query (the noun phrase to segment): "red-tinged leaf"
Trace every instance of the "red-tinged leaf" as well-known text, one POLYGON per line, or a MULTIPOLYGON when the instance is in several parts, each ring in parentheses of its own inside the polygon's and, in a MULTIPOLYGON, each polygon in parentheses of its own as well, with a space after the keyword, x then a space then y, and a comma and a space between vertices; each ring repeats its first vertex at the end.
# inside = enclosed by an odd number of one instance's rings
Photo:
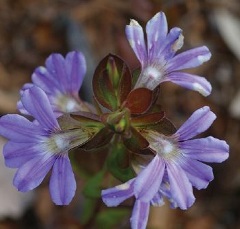
POLYGON ((153 125, 159 122, 164 118, 165 114, 163 111, 161 112, 154 113, 139 115, 141 116, 133 117, 131 121, 131 122, 133 126, 142 126, 153 125))
POLYGON ((96 97, 93 96, 93 105, 95 109, 97 114, 103 114, 103 112, 97 100, 96 101, 96 97))
POLYGON ((148 113, 153 113, 162 112, 163 108, 162 110, 162 106, 158 103, 157 104, 158 97, 159 99, 160 86, 156 87, 153 91, 153 96, 151 108, 148 111, 148 113))
POLYGON ((119 84, 119 89, 118 93, 120 101, 120 104, 122 104, 126 99, 132 88, 131 78, 131 74, 129 69, 125 63, 123 61, 122 66, 122 72, 119 84))
POLYGON ((69 116, 73 119, 79 122, 79 125, 86 127, 96 127, 103 128, 104 126, 105 125, 101 123, 101 120, 99 116, 95 114, 87 112, 77 112, 75 113, 71 113, 69 116))
POLYGON ((126 63, 119 57, 115 55, 111 54, 110 53, 108 60, 107 69, 113 84, 113 86, 116 92, 119 105, 121 105, 123 101, 124 102, 128 95, 131 90, 132 86, 132 78, 130 70, 126 63))
POLYGON ((112 85, 108 75, 107 70, 102 70, 102 72, 93 75, 99 74, 98 80, 97 81, 95 76, 93 79, 93 87, 94 95, 97 101, 103 106, 112 111, 116 110, 118 106, 117 101, 116 95, 114 91, 113 85, 112 85))
POLYGON ((92 137, 90 141, 89 141, 81 147, 84 148, 82 149, 89 150, 96 149, 105 145, 109 143, 111 140, 114 134, 112 131, 111 131, 106 127, 104 128, 102 128, 96 135, 92 137))
POLYGON ((150 90, 146 88, 138 88, 130 92, 125 102, 124 106, 128 108, 131 112, 133 114, 141 114, 145 112, 151 107, 153 99, 153 91, 150 90))
POLYGON ((153 95, 152 104, 156 104, 156 102, 159 96, 160 88, 159 86, 157 87, 153 90, 153 95))
POLYGON ((93 77, 93 82, 92 80, 93 85, 93 89, 94 95, 97 101, 103 106, 107 108, 112 111, 116 109, 117 107, 117 101, 113 85, 113 83, 110 78, 110 76, 108 73, 107 67, 109 56, 107 56, 100 62, 95 71, 93 77))
POLYGON ((176 128, 171 121, 166 118, 163 118, 162 120, 156 123, 151 124, 144 126, 135 126, 136 129, 140 132, 146 130, 154 130, 165 135, 171 135, 175 133, 176 132, 176 128))
POLYGON ((109 77, 111 80, 113 87, 113 88, 117 88, 119 81, 119 74, 116 61, 115 60, 114 55, 110 54, 109 53, 108 58, 106 68, 109 75, 109 77))
POLYGON ((130 137, 126 138, 123 140, 126 147, 130 150, 137 153, 141 150, 146 149, 149 145, 148 141, 134 128, 133 127, 129 130, 131 131, 130 137))
POLYGON ((81 122, 78 121, 74 119, 69 115, 71 114, 65 114, 61 116, 57 119, 57 120, 59 124, 59 125, 61 128, 61 130, 69 130, 73 129, 80 128, 82 127, 81 122))
POLYGON ((131 74, 129 69, 125 62, 122 59, 115 55, 110 54, 101 61, 97 67, 93 77, 93 89, 96 100, 103 106, 107 108, 112 111, 114 111, 119 108, 123 101, 124 101, 131 90, 131 74))
POLYGON ((160 122, 155 125, 149 128, 156 130, 161 133, 165 135, 170 135, 174 134, 177 130, 173 123, 168 119, 167 118, 163 118, 160 122))
POLYGON ((162 110, 163 110, 161 105, 156 103, 154 104, 153 104, 151 108, 148 112, 149 114, 149 112, 154 113, 162 112, 162 110))
POLYGON ((102 124, 99 122, 95 122, 94 124, 86 126, 85 124, 85 126, 80 122, 72 118, 69 114, 66 114, 58 118, 58 122, 61 129, 63 131, 73 137, 71 143, 73 147, 79 147, 84 144, 86 143, 98 133, 101 128, 103 128, 103 124, 102 124))

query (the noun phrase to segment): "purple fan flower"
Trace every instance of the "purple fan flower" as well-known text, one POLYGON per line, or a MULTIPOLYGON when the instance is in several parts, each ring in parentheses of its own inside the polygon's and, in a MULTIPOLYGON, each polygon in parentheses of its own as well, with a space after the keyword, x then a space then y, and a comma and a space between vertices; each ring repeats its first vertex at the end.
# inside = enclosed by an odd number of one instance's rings
POLYGON ((213 175, 212 168, 201 162, 214 162, 218 163, 222 162, 228 158, 229 147, 225 141, 211 137, 196 139, 192 138, 208 129, 216 117, 214 113, 210 111, 209 107, 204 107, 194 112, 190 118, 182 125, 174 135, 170 136, 165 136, 157 132, 148 130, 143 134, 149 142, 151 148, 157 153, 152 161, 145 167, 141 170, 137 177, 124 184, 102 191, 102 199, 107 206, 116 206, 128 198, 132 196, 136 198, 131 219, 131 224, 133 229, 145 229, 147 224, 149 209, 150 205, 159 206, 163 205, 163 196, 167 197, 174 208, 178 207, 182 209, 187 209, 194 203, 195 199, 193 192, 193 186, 200 190, 207 187, 209 182, 213 180, 213 175))
POLYGON ((142 87, 146 87, 152 90, 164 81, 170 81, 186 88, 200 92, 202 95, 206 96, 211 93, 211 84, 203 77, 178 71, 181 70, 196 67, 209 60, 212 55, 206 46, 195 48, 176 55, 175 54, 183 46, 183 39, 182 30, 176 27, 171 29, 168 34, 168 27, 166 18, 164 12, 159 12, 150 20, 149 20, 146 26, 147 40, 147 44, 145 44, 143 28, 135 20, 131 20, 130 25, 126 25, 126 35, 132 48, 141 64, 141 72, 138 80, 134 88, 142 87))
POLYGON ((4 146, 3 151, 6 166, 13 168, 18 168, 13 181, 14 186, 20 191, 25 192, 33 189, 40 185, 47 173, 52 169, 52 172, 50 180, 50 192, 52 200, 58 205, 66 205, 70 203, 75 193, 76 187, 76 183, 68 155, 68 152, 71 148, 76 147, 76 143, 85 140, 81 133, 81 130, 77 130, 69 132, 62 131, 53 112, 47 96, 39 87, 33 86, 29 89, 24 91, 21 100, 22 103, 27 112, 33 116, 38 122, 32 122, 20 115, 16 114, 9 114, 0 118, 0 134, 9 140, 4 146))
MULTIPOLYGON (((21 93, 35 85, 43 89, 49 98, 50 103, 54 112, 57 117, 63 113, 67 113, 79 111, 91 111, 92 107, 88 104, 80 99, 78 94, 82 84, 86 71, 86 62, 82 52, 72 51, 67 54, 65 59, 61 54, 53 54, 48 57, 46 61, 46 67, 41 66, 36 69, 32 75, 32 80, 33 84, 28 83, 23 86, 21 93)), ((19 110, 24 114, 28 114, 19 100, 18 105, 19 110)))

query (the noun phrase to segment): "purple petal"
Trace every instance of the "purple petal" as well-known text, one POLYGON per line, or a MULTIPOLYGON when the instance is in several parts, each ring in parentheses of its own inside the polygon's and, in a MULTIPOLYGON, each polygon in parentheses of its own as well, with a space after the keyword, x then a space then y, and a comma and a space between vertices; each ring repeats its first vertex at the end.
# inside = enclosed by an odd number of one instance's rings
POLYGON ((147 167, 142 170, 138 175, 135 181, 134 188, 134 190, 136 198, 142 200, 140 201, 150 202, 156 194, 157 193, 161 183, 165 169, 165 165, 164 163, 158 155, 157 154, 147 167))
POLYGON ((132 217, 130 218, 131 226, 132 229, 145 229, 147 225, 148 217, 149 216, 150 204, 147 202, 143 202, 139 200, 135 200, 137 201, 135 202, 132 214, 132 217))
POLYGON ((21 101, 18 101, 17 104, 17 108, 21 114, 28 115, 30 115, 29 112, 27 112, 21 101))
POLYGON ((167 69, 169 73, 170 72, 185 69, 196 67, 202 64, 207 61, 211 58, 211 54, 209 50, 206 46, 202 46, 202 47, 195 48, 184 52, 177 55, 170 60, 169 60, 167 69))
POLYGON ((147 52, 145 43, 143 30, 141 26, 139 25, 137 21, 133 20, 131 20, 130 25, 127 25, 125 30, 127 38, 130 44, 136 55, 142 66, 147 62, 147 52))
POLYGON ((161 45, 165 39, 168 31, 168 26, 165 14, 163 12, 159 12, 150 20, 148 22, 146 26, 147 39, 148 49, 148 58, 150 61, 154 59, 157 55, 161 46, 161 45))
POLYGON ((170 184, 170 188, 173 200, 174 200, 181 209, 186 209, 190 207, 194 203, 195 199, 193 192, 192 186, 188 178, 182 169, 178 166, 173 163, 168 163, 167 166, 167 171, 170 184))
POLYGON ((216 116, 210 109, 208 106, 205 106, 195 111, 190 117, 177 131, 177 132, 173 135, 178 136, 178 140, 181 141, 187 140, 203 132, 209 128, 213 122, 215 120, 216 116))
POLYGON ((35 155, 39 155, 42 153, 37 149, 36 144, 36 143, 18 143, 10 141, 9 141, 4 145, 3 152, 6 166, 13 168, 19 168, 19 167, 35 157, 37 156, 35 155))
POLYGON ((103 202, 109 207, 113 207, 117 206, 125 200, 129 198, 134 195, 133 185, 135 180, 136 179, 132 179, 127 182, 123 184, 119 185, 115 187, 104 190, 103 189, 101 194, 103 202))
POLYGON ((210 182, 214 179, 213 172, 211 167, 196 160, 189 159, 185 158, 182 158, 181 163, 181 167, 185 172, 188 178, 192 185, 198 189, 204 189, 208 186, 209 182, 210 182))
POLYGON ((34 84, 38 86, 48 94, 53 94, 60 90, 62 88, 59 88, 59 80, 57 79, 50 73, 48 71, 46 68, 41 66, 36 69, 32 75, 32 80, 34 84))
MULTIPOLYGON (((30 115, 29 112, 28 113, 23 105, 21 100, 20 99, 17 103, 17 107, 21 114, 28 115, 30 115)), ((25 90, 26 90, 34 86, 35 85, 31 83, 28 83, 24 84, 20 91, 20 95, 22 96, 25 90)))
POLYGON ((179 147, 182 151, 185 156, 189 158, 194 159, 201 161, 208 162, 212 162, 219 163, 225 161, 229 156, 229 146, 225 141, 221 140, 211 137, 206 137, 208 138, 195 139, 182 142, 179 143, 179 147))
POLYGON ((163 56, 165 61, 167 61, 172 58, 175 54, 177 50, 181 48, 183 44, 183 40, 182 31, 181 29, 176 27, 177 28, 172 28, 168 34, 159 51, 158 56, 157 56, 160 61, 162 61, 161 55, 162 56, 163 56))
POLYGON ((46 67, 40 67, 35 70, 32 76, 32 80, 34 84, 38 86, 42 89, 48 94, 50 95, 58 93, 74 95, 78 95, 78 92, 82 84, 84 76, 86 72, 86 62, 84 56, 79 52, 74 51, 68 53, 65 60, 62 55, 58 54, 53 54, 48 57, 46 61, 46 67))
POLYGON ((23 94, 25 90, 29 89, 35 85, 31 83, 25 83, 21 89, 20 92, 21 97, 22 95, 23 94))
POLYGON ((59 156, 54 163, 51 177, 49 186, 50 190, 51 197, 54 203, 58 205, 68 205, 74 197, 76 189, 76 183, 75 179, 70 162, 70 161, 67 155, 63 156, 59 156))
POLYGON ((74 51, 67 54, 65 62, 66 62, 66 68, 68 79, 68 84, 64 86, 66 86, 68 92, 72 94, 76 94, 77 95, 79 90, 80 90, 84 77, 86 73, 86 62, 84 57, 82 53, 74 51))
POLYGON ((42 135, 46 133, 39 127, 35 125, 31 122, 25 118, 17 114, 9 114, 1 117, 0 122, 0 135, 4 136, 6 138, 11 140, 15 142, 36 142, 40 140, 41 139, 40 135, 42 135))
POLYGON ((48 98, 44 91, 38 87, 34 86, 24 92, 21 100, 25 108, 40 124, 41 125, 49 130, 54 130, 58 128, 60 128, 55 117, 48 98))
POLYGON ((197 91, 198 92, 204 96, 208 96, 211 93, 212 89, 211 84, 203 77, 187 73, 181 72, 173 72, 171 73, 166 75, 164 81, 170 81, 181 86, 191 90, 197 91))
POLYGON ((161 195, 168 199, 170 203, 170 207, 175 209, 175 208, 179 207, 178 206, 176 202, 172 197, 172 194, 170 188, 169 181, 167 173, 165 173, 164 176, 163 180, 164 178, 164 180, 161 185, 159 191, 160 195, 161 195))
POLYGON ((54 155, 48 154, 44 154, 46 155, 39 156, 32 159, 20 167, 16 173, 13 182, 14 185, 19 191, 24 192, 31 190, 37 187, 43 180, 47 174, 50 170, 55 161, 56 160, 54 155))
POLYGON ((58 83, 58 88, 62 93, 66 94, 66 85, 68 85, 67 72, 66 73, 65 61, 62 55, 57 53, 56 53, 49 56, 46 61, 46 67, 49 72, 58 83))
POLYGON ((164 205, 163 195, 159 192, 157 193, 156 194, 153 198, 150 203, 151 203, 151 205, 160 207, 160 206, 164 205))

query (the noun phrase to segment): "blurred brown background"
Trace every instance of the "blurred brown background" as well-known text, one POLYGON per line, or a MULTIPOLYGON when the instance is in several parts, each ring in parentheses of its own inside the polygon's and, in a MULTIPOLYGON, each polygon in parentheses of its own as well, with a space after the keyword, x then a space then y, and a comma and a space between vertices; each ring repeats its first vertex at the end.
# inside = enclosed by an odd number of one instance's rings
MULTIPOLYGON (((110 52, 117 54, 127 61, 131 68, 138 67, 138 62, 127 42, 124 32, 126 26, 131 18, 137 19, 143 26, 157 11, 164 11, 167 16, 170 28, 176 26, 182 28, 186 43, 181 51, 198 46, 207 45, 213 54, 212 59, 207 63, 191 72, 204 76, 212 83, 213 91, 209 97, 205 98, 198 94, 179 87, 170 83, 166 83, 161 86, 161 96, 159 100, 170 119, 178 126, 185 121, 192 112, 201 106, 209 105, 218 117, 211 129, 205 134, 226 140, 230 146, 230 158, 225 162, 219 165, 213 165, 215 178, 210 184, 207 190, 194 191, 197 199, 193 207, 186 211, 172 210, 167 205, 161 208, 153 208, 149 221, 149 229, 240 229, 240 81, 240 4, 238 0, 50 0, 0 0, 0 115, 17 112, 16 103, 19 98, 19 90, 23 84, 30 81, 33 70, 38 66, 43 65, 47 56, 53 52, 58 52, 64 55, 70 50, 79 49, 87 56, 88 70, 81 96, 87 100, 91 100, 91 76, 98 61, 110 52)), ((10 192, 2 187, 11 187, 13 171, 5 168, 2 161, 0 165, 0 173, 5 175, 0 176, 0 210, 0 229, 46 229, 50 228, 63 229, 69 229, 92 228, 81 226, 79 219, 81 215, 81 198, 76 196, 73 203, 67 207, 55 207, 50 200, 46 183, 33 193, 24 194, 19 197, 17 192, 10 192)), ((129 228, 127 218, 125 223, 117 228, 129 228)), ((82 181, 79 179, 79 188, 82 181)))

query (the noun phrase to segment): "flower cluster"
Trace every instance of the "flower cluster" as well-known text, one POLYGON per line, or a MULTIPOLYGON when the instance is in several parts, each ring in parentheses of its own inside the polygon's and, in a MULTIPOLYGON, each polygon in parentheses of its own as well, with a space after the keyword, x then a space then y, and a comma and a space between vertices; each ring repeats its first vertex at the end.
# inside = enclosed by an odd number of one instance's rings
POLYGON ((200 108, 194 112, 188 120, 177 130, 158 105, 159 86, 162 82, 169 81, 191 90, 197 91, 205 96, 211 94, 211 84, 203 77, 179 71, 198 66, 210 59, 211 54, 207 47, 200 47, 176 54, 183 44, 183 37, 181 28, 172 28, 169 33, 165 13, 159 12, 146 24, 146 43, 143 28, 133 19, 126 27, 126 35, 132 48, 141 64, 140 73, 132 72, 121 58, 112 54, 107 55, 98 65, 93 76, 93 88, 96 107, 80 99, 79 93, 86 70, 85 58, 81 52, 73 51, 67 54, 65 58, 59 54, 52 54, 47 58, 45 67, 37 67, 32 76, 32 83, 25 84, 20 92, 21 98, 17 105, 21 114, 8 114, 1 117, 0 122, 0 134, 9 140, 2 149, 6 166, 17 169, 13 182, 14 186, 20 191, 25 192, 36 188, 50 171, 49 189, 53 202, 58 205, 68 205, 73 199, 76 189, 76 183, 69 156, 69 152, 75 153, 77 148, 83 149, 81 153, 93 150, 104 147, 108 150, 102 170, 94 177, 95 185, 99 185, 103 202, 110 207, 117 206, 130 197, 134 197, 135 201, 130 221, 132 229, 145 229, 147 224, 150 206, 160 206, 164 204, 164 199, 168 199, 172 208, 188 209, 194 202, 193 187, 200 189, 206 188, 214 178, 212 168, 203 162, 220 163, 228 158, 229 147, 226 142, 213 137, 199 138, 193 138, 208 129, 217 116, 207 106, 200 108), (104 176, 108 172, 123 183, 104 190, 104 176))

